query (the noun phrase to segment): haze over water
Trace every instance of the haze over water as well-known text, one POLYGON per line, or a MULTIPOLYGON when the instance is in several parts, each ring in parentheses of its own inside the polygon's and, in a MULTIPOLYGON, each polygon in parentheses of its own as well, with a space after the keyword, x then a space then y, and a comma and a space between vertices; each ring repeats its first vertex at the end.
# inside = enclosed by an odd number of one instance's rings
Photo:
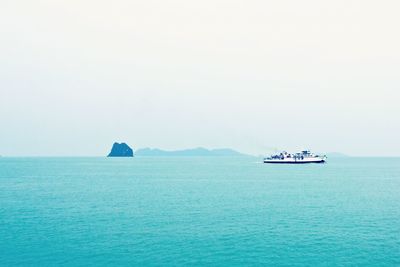
POLYGON ((338 152, 358 156, 399 156, 400 108, 399 104, 400 38, 398 33, 400 2, 395 0, 376 1, 368 0, 304 1, 286 0, 277 1, 255 0, 210 0, 194 1, 172 0, 116 0, 112 1, 94 0, 40 0, 1 0, 0 6, 0 156, 103 156, 114 141, 126 142, 135 148, 150 147, 172 150, 194 147, 219 148, 228 147, 257 156, 279 150, 295 151, 310 149, 316 152, 338 152))
POLYGON ((327 164, 307 165, 270 165, 261 163, 260 159, 244 157, 231 158, 189 157, 168 158, 139 157, 135 158, 0 158, 0 265, 9 266, 248 266, 400 266, 400 193, 400 158, 330 158, 327 164))

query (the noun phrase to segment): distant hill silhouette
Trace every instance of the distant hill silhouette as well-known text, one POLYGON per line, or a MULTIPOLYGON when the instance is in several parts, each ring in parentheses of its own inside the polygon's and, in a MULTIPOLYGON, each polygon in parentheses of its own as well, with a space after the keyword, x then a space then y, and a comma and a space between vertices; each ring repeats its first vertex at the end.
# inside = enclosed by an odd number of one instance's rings
POLYGON ((350 157, 347 155, 342 153, 336 152, 331 152, 326 154, 328 158, 329 157, 333 158, 342 157, 350 157))
POLYGON ((227 156, 248 156, 250 155, 243 154, 237 151, 227 148, 217 149, 211 149, 211 150, 204 148, 199 147, 199 148, 186 149, 182 150, 168 151, 155 148, 153 149, 149 148, 145 148, 139 149, 135 152, 136 156, 216 156, 220 157, 227 156))

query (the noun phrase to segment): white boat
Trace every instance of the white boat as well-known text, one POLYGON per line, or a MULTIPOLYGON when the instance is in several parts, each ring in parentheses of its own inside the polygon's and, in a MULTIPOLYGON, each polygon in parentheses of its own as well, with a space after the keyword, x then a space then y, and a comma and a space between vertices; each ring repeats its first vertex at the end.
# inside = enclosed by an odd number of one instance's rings
POLYGON ((264 158, 264 163, 273 163, 294 164, 315 163, 325 163, 327 158, 325 155, 317 155, 307 150, 303 151, 299 153, 291 154, 285 151, 279 154, 273 155, 269 156, 271 157, 264 158))

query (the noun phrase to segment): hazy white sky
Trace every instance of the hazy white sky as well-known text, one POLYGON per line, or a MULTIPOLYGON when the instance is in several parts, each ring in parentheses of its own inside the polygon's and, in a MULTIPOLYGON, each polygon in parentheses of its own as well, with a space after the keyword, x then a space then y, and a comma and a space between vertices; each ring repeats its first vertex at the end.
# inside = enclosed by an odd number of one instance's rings
POLYGON ((322 152, 337 151, 353 155, 400 155, 400 64, 400 1, 359 1, 347 0, 325 1, 264 1, 204 0, 200 1, 64 0, 31 1, 1 0, 0 8, 0 155, 106 155, 114 141, 125 141, 135 148, 146 147, 177 149, 198 146, 211 147, 229 147, 250 153, 270 153, 273 148, 291 150, 306 148, 322 152))

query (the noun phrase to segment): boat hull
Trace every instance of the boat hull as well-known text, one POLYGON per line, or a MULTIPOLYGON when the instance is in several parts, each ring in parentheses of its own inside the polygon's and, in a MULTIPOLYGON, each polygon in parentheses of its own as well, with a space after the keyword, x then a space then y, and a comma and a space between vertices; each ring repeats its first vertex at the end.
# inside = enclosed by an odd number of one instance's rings
POLYGON ((270 160, 266 159, 265 158, 264 163, 275 164, 308 164, 315 163, 319 164, 327 162, 326 161, 325 159, 321 159, 299 160, 270 160))

